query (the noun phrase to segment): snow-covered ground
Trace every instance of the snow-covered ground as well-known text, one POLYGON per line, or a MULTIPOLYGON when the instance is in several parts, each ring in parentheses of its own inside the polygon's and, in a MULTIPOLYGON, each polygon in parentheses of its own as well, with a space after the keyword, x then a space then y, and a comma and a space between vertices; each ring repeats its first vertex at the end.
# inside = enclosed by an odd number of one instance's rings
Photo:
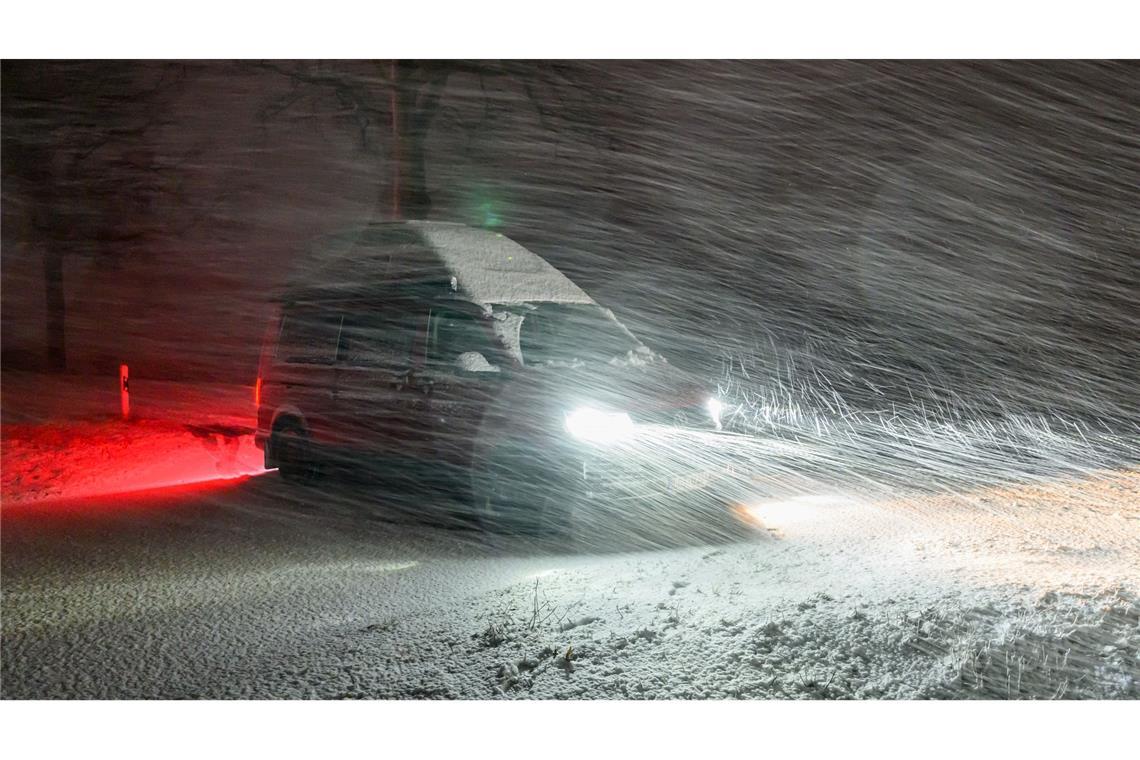
POLYGON ((253 398, 251 388, 222 384, 180 383, 137 378, 131 382, 131 420, 121 420, 117 378, 6 372, 3 377, 3 425, 0 434, 0 495, 5 506, 54 499, 91 496, 255 474, 262 471, 263 454, 253 444, 253 398))
POLYGON ((187 424, 161 420, 126 421, 77 421, 47 425, 4 425, 0 466, 0 495, 5 506, 53 499, 81 497, 239 477, 263 471, 263 453, 254 446, 252 433, 238 432, 249 428, 187 424))
POLYGON ((727 438, 705 455, 750 475, 756 495, 725 510, 740 529, 713 540, 649 511, 632 521, 582 526, 573 540, 488 535, 456 521, 444 497, 411 495, 381 484, 292 488, 262 469, 249 435, 247 388, 140 383, 136 419, 116 420, 114 389, 96 381, 5 374, 3 435, 2 692, 4 697, 780 698, 1065 697, 1140 697, 1140 473, 1131 441, 1118 433, 1019 421, 973 426, 863 417, 780 419, 753 414, 756 435, 727 438))
POLYGON ((915 493, 888 500, 840 493, 750 503, 755 533, 745 540, 647 549, 580 550, 532 538, 499 538, 434 521, 435 510, 411 499, 400 505, 368 488, 292 490, 273 474, 198 490, 6 511, 3 535, 3 697, 633 698, 1064 697, 1136 698, 1140 688, 1140 471, 1123 470, 1026 486, 991 487, 947 495, 915 493))

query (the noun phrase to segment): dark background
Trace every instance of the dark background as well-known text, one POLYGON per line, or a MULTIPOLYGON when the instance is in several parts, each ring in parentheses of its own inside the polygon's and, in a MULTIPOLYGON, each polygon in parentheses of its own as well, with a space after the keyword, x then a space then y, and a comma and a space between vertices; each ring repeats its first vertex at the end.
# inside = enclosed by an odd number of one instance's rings
POLYGON ((553 262, 671 359, 761 390, 775 387, 818 403, 831 392, 854 404, 935 403, 1137 420, 1140 164, 1138 66, 1133 63, 1052 61, 1034 62, 618 62, 310 61, 232 62, 4 61, 3 66, 3 368, 112 374, 122 360, 139 376, 252 383, 269 300, 318 235, 370 219, 425 217, 493 226, 553 262))

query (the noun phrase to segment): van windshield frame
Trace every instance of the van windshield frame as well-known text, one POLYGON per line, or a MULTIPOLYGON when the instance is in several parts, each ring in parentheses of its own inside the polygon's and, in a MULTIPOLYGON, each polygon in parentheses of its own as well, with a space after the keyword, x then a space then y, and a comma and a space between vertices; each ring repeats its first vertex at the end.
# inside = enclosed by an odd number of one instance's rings
POLYGON ((496 333, 503 344, 524 366, 561 366, 585 363, 604 363, 625 360, 633 353, 651 354, 641 341, 614 317, 611 311, 595 303, 530 302, 511 304, 494 304, 490 306, 496 333))

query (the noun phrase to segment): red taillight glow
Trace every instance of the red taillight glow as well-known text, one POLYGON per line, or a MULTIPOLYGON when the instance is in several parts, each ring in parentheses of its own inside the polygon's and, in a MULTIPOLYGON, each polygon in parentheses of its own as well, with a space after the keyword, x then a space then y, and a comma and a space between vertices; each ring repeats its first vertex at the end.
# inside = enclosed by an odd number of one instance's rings
POLYGON ((248 427, 192 425, 170 421, 138 419, 128 424, 100 421, 71 423, 62 439, 59 426, 37 425, 6 426, 0 468, 0 500, 3 512, 17 504, 123 493, 183 484, 224 481, 264 472, 264 454, 258 449, 248 427))
POLYGON ((255 383, 254 394, 255 406, 260 406, 260 402, 261 388, 262 381, 260 376, 258 376, 255 383))

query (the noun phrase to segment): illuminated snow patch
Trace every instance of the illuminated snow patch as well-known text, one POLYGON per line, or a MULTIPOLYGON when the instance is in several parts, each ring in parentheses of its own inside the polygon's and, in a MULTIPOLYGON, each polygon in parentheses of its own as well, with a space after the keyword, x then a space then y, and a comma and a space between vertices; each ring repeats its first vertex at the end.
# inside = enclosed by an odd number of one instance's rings
POLYGON ((750 523, 763 527, 783 527, 813 521, 819 519, 835 508, 848 507, 859 503, 852 497, 840 494, 813 494, 777 499, 767 499, 740 505, 737 510, 738 516, 750 523))
POLYGON ((115 421, 69 423, 57 425, 8 426, 5 430, 3 453, 3 497, 5 505, 146 491, 163 488, 218 484, 264 474, 261 450, 254 445, 252 435, 222 435, 168 422, 143 420, 127 423, 115 421))

